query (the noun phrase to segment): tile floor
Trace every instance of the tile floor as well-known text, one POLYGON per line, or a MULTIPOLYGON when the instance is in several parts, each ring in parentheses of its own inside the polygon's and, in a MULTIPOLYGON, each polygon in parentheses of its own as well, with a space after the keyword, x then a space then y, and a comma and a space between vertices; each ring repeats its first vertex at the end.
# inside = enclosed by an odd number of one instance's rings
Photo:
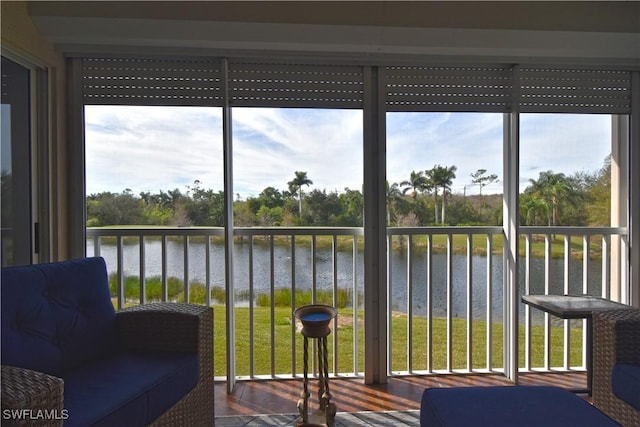
MULTIPOLYGON (((349 412, 340 412, 336 414, 335 421, 335 427, 399 427, 410 426, 415 427, 419 426, 419 410, 412 410, 410 411, 361 412, 347 413, 349 412)), ((296 424, 297 414, 271 414, 263 415, 225 416, 216 418, 216 427, 278 427, 282 426, 291 427, 295 427, 296 424)))
MULTIPOLYGON (((362 379, 331 379, 330 384, 333 397, 332 401, 337 404, 336 427, 367 426, 419 426, 419 410, 421 394, 425 388, 436 387, 511 385, 504 376, 489 374, 467 375, 444 375, 393 377, 389 379, 387 384, 373 385, 365 385, 362 379)), ((225 382, 217 383, 215 389, 216 427, 250 427, 295 426, 297 414, 296 404, 301 390, 301 380, 263 380, 261 381, 239 381, 232 393, 227 393, 225 382)), ((583 388, 586 383, 586 374, 582 372, 570 372, 568 373, 529 373, 520 375, 520 383, 524 385, 554 385, 569 389, 583 388)))

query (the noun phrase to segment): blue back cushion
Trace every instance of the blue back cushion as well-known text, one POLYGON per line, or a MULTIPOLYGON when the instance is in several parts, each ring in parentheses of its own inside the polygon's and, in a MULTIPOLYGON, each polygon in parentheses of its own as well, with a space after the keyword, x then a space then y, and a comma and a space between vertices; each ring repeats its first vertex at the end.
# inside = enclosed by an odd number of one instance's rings
POLYGON ((2 268, 1 277, 1 349, 2 364, 20 367, 57 375, 113 350, 115 345, 115 312, 109 293, 106 265, 103 258, 95 257, 61 262, 2 268))
POLYGON ((640 410, 640 365, 636 365, 616 363, 612 371, 612 378, 611 378, 613 394, 630 405, 639 410, 640 410))

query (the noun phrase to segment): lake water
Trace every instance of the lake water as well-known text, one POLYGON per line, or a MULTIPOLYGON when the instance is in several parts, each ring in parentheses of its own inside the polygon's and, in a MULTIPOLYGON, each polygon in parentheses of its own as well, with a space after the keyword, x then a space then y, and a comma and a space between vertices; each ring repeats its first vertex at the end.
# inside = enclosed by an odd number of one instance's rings
MULTIPOLYGON (((254 245, 253 258, 253 285, 255 294, 269 293, 273 274, 275 288, 285 287, 291 288, 294 276, 297 289, 310 289, 313 282, 313 266, 310 248, 298 244, 295 253, 295 268, 292 274, 292 256, 290 247, 275 246, 273 253, 273 271, 271 267, 271 256, 269 248, 258 243, 254 245)), ((403 251, 394 251, 391 262, 391 307, 393 311, 407 312, 407 254, 403 251)), ((452 255, 452 313, 454 317, 466 317, 467 293, 467 255, 452 255)), ((447 301, 447 259, 445 254, 433 254, 432 259, 432 311, 434 316, 445 316, 447 301)), ((472 256, 472 311, 474 319, 486 317, 487 261, 486 256, 472 256)), ((412 263, 413 267, 412 308, 415 315, 425 315, 427 304, 427 262, 425 254, 414 253, 412 263)), ((236 291, 241 292, 249 289, 249 266, 250 244, 235 243, 234 248, 234 279, 236 291)), ((317 289, 333 289, 333 263, 331 250, 317 249, 315 279, 317 289)), ((494 255, 492 261, 492 295, 491 310, 496 321, 502 316, 503 295, 502 282, 502 255, 494 255)), ((189 278, 191 282, 205 283, 205 248, 203 243, 189 243, 189 278)), ((169 276, 184 278, 184 249, 182 243, 169 240, 167 244, 167 270, 169 276)), ((353 252, 338 252, 336 268, 338 287, 353 289, 353 252)), ((145 273, 147 277, 161 275, 162 246, 160 241, 147 241, 145 248, 145 273)), ((222 245, 212 244, 210 250, 212 286, 224 287, 224 249, 222 245)), ((139 249, 137 244, 123 246, 124 275, 139 275, 139 249)), ((534 258, 531 263, 531 293, 537 294, 544 293, 544 259, 534 258)), ((550 293, 563 293, 564 262, 560 259, 550 261, 550 293)), ((582 260, 572 260, 570 264, 570 293, 582 294, 582 260)), ((589 263, 589 294, 599 295, 601 283, 601 266, 598 260, 589 263)), ((102 244, 101 254, 106 260, 109 273, 116 272, 116 245, 102 244)), ((360 295, 364 292, 363 269, 363 254, 358 252, 356 262, 356 286, 360 295)), ((520 294, 524 292, 524 260, 522 260, 520 294)), ((93 254, 92 242, 88 241, 87 254, 93 254)))

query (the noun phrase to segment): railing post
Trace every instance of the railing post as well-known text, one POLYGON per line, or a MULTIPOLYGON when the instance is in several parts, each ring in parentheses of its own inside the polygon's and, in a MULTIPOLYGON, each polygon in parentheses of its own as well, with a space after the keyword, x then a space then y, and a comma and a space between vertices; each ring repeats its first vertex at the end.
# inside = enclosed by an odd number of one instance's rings
POLYGON ((446 368, 448 372, 452 372, 453 368, 453 247, 452 236, 450 232, 446 236, 446 252, 446 303, 446 368))
POLYGON ((486 281, 487 285, 486 294, 486 320, 487 324, 486 333, 486 367, 489 371, 493 370, 493 274, 492 270, 493 266, 493 234, 489 233, 486 240, 487 247, 486 254, 487 258, 486 275, 486 281))
POLYGON ((473 246, 473 234, 469 233, 467 235, 467 278, 466 276, 467 288, 466 315, 467 319, 467 332, 466 336, 467 340, 467 369, 469 372, 473 371, 473 325, 474 321, 473 314, 473 246))
POLYGON ((228 59, 222 58, 222 72, 224 105, 222 109, 223 121, 223 143, 224 187, 224 222, 225 250, 226 318, 227 325, 226 329, 227 347, 227 392, 232 393, 236 381, 235 358, 235 293, 233 275, 233 244, 234 233, 233 198, 232 137, 232 110, 230 105, 229 70, 228 59))
MULTIPOLYGON (((516 106, 516 111, 504 114, 504 132, 503 143, 504 151, 503 182, 504 187, 503 204, 504 208, 503 217, 503 228, 506 241, 504 247, 504 276, 503 280, 504 310, 504 373, 512 381, 517 384, 518 380, 518 338, 519 318, 518 313, 519 303, 518 282, 519 230, 519 214, 518 210, 519 202, 519 115, 516 106)), ((516 67, 514 73, 518 72, 516 67)))
MULTIPOLYGON (((625 115, 612 115, 611 155, 610 166, 611 216, 610 223, 611 227, 624 227, 628 225, 629 197, 633 197, 629 190, 629 155, 630 151, 629 142, 629 117, 625 115)), ((622 270, 622 256, 626 253, 622 250, 620 238, 612 235, 610 251, 610 258, 611 286, 607 297, 612 300, 620 302, 627 301, 627 293, 625 288, 628 284, 628 274, 622 270)))

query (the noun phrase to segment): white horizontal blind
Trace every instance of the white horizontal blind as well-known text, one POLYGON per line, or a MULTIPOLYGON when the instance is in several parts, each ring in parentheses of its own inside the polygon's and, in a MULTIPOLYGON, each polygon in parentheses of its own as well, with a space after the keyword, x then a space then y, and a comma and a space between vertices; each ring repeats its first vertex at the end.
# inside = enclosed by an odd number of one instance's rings
POLYGON ((223 104, 220 59, 194 60, 146 59, 114 58, 82 58, 82 76, 83 98, 85 104, 145 105, 198 106, 220 106, 223 104))
POLYGON ((629 71, 619 71, 530 67, 520 67, 520 112, 557 112, 582 113, 629 114, 631 110, 631 76, 629 71))
POLYGON ((363 67, 333 65, 303 64, 261 63, 235 61, 231 61, 229 65, 229 80, 230 106, 263 107, 300 107, 323 108, 342 108, 347 109, 362 108, 363 102, 363 67))
POLYGON ((384 68, 384 81, 386 89, 386 101, 387 111, 422 111, 427 112, 434 111, 485 112, 507 112, 511 111, 512 73, 511 67, 507 65, 498 65, 494 66, 392 66, 384 68))

